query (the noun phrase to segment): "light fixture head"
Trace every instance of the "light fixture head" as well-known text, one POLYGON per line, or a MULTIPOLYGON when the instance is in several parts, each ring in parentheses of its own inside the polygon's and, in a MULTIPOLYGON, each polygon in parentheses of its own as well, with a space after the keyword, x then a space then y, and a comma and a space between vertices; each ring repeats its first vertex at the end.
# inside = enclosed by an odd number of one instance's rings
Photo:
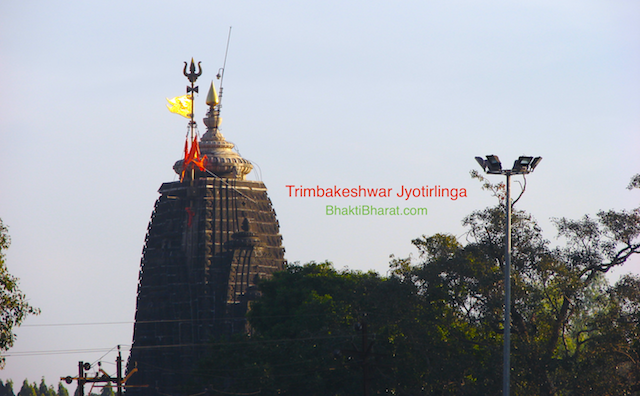
POLYGON ((532 161, 530 165, 530 171, 533 171, 537 165, 538 165, 542 158, 543 157, 535 157, 532 161))
POLYGON ((511 170, 503 170, 498 156, 494 155, 487 155, 486 160, 480 157, 475 157, 475 159, 485 172, 491 174, 527 174, 533 171, 542 159, 542 157, 521 156, 515 161, 511 170))
POLYGON ((488 155, 486 156, 487 160, 486 163, 488 167, 488 172, 491 173, 501 173, 502 169, 501 163, 497 155, 488 155))
POLYGON ((483 171, 486 171, 487 167, 486 161, 480 157, 475 157, 476 160, 481 167, 482 167, 483 171))
POLYGON ((530 169, 530 165, 533 159, 533 157, 527 156, 520 156, 514 163, 512 171, 514 173, 529 173, 530 169))

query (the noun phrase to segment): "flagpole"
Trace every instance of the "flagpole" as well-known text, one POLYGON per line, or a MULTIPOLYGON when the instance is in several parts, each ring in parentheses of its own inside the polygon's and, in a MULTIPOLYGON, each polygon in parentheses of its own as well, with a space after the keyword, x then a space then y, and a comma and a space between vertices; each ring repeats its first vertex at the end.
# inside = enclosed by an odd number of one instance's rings
MULTIPOLYGON (((189 73, 187 73, 187 62, 184 62, 184 66, 183 73, 191 83, 191 86, 187 86, 186 90, 187 94, 191 94, 191 109, 189 127, 190 125, 190 142, 193 146, 194 136, 194 131, 196 124, 194 120, 194 93, 198 91, 198 87, 194 85, 198 78, 202 73, 201 62, 198 62, 198 71, 196 74, 196 66, 192 57, 189 67, 189 73)), ((195 169, 192 169, 192 180, 194 179, 195 173, 195 169)))
POLYGON ((191 139, 193 139, 193 133, 195 125, 194 116, 194 93, 198 91, 198 87, 194 85, 198 78, 202 73, 201 62, 198 62, 198 71, 196 74, 196 66, 192 57, 189 69, 190 73, 187 73, 187 62, 184 62, 184 66, 183 73, 188 79, 191 83, 191 87, 187 86, 186 90, 187 94, 191 94, 191 110, 190 119, 191 135, 191 139))

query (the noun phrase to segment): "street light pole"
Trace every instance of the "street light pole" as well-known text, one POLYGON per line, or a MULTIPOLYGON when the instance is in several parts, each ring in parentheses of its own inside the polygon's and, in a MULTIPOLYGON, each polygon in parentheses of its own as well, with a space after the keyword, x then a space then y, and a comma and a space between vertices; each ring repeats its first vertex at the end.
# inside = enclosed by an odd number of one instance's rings
POLYGON ((520 174, 524 175, 533 171, 542 158, 522 156, 515 161, 512 169, 508 170, 503 170, 500 162, 497 156, 493 155, 488 155, 486 160, 479 157, 475 157, 476 161, 482 166, 484 171, 489 174, 498 174, 506 176, 505 223, 505 260, 504 277, 505 300, 504 304, 503 365, 503 396, 509 396, 510 392, 510 352, 511 346, 510 333, 511 322, 510 318, 511 296, 511 216, 512 209, 511 198, 511 176, 520 174))
POLYGON ((503 396, 509 396, 510 392, 510 327, 511 323, 510 318, 511 294, 511 278, 510 274, 511 266, 511 199, 510 195, 511 175, 511 171, 506 171, 506 218, 505 241, 505 264, 504 273, 505 277, 504 282, 505 295, 504 322, 503 369, 503 396))

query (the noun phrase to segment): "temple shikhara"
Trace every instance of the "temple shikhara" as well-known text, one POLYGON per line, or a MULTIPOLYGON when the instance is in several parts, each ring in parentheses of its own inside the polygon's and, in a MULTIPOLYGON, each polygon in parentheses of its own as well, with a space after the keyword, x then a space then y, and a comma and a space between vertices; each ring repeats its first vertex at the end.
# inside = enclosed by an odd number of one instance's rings
POLYGON ((207 129, 200 139, 193 113, 194 92, 198 92, 195 82, 203 70, 191 60, 189 72, 185 61, 184 74, 191 83, 185 96, 170 100, 170 110, 189 118, 183 156, 173 165, 180 181, 162 183, 150 221, 141 259, 132 350, 127 364, 127 373, 137 370, 127 381, 127 395, 179 395, 192 370, 205 352, 212 337, 247 331, 245 316, 251 301, 257 297, 256 281, 284 268, 284 250, 275 213, 263 182, 245 179, 254 166, 233 150, 234 144, 227 141, 220 131, 220 99, 212 82, 207 98, 208 111, 203 121, 207 129))

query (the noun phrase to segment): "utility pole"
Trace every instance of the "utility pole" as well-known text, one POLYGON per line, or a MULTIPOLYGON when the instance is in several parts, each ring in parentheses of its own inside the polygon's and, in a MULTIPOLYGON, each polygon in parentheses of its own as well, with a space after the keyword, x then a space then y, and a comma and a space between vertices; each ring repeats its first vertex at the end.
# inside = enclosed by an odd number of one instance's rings
MULTIPOLYGON (((92 378, 88 377, 86 372, 90 370, 92 366, 89 362, 78 361, 78 377, 73 377, 69 376, 59 378, 69 384, 70 384, 75 380, 78 384, 78 396, 84 396, 84 385, 87 383, 105 383, 104 387, 111 384, 116 384, 117 389, 116 394, 118 396, 123 396, 122 389, 131 375, 139 370, 135 367, 123 380, 122 375, 122 360, 120 348, 118 344, 118 354, 116 360, 117 372, 116 377, 110 377, 104 370, 99 369, 95 377, 92 378)), ((142 385, 141 387, 147 387, 147 385, 142 385)))
MULTIPOLYGON (((84 373, 85 369, 89 370, 91 366, 89 363, 85 363, 81 361, 79 361, 78 366, 78 389, 79 387, 78 395, 80 396, 84 396, 84 390, 85 378, 84 373)), ((66 381, 69 385, 72 382, 67 379, 66 381)), ((66 377, 69 378, 71 377, 66 377)))
POLYGON ((117 372, 117 396, 122 396, 122 359, 121 354, 120 347, 118 344, 118 355, 116 360, 117 372))
POLYGON ((361 321, 355 324, 355 330, 361 333, 361 350, 359 350, 354 343, 352 350, 341 350, 340 353, 342 353, 359 358, 363 373, 363 382, 362 386, 363 392, 363 396, 369 396, 369 368, 370 364, 369 359, 372 354, 372 347, 375 341, 368 342, 367 324, 364 318, 361 321))

